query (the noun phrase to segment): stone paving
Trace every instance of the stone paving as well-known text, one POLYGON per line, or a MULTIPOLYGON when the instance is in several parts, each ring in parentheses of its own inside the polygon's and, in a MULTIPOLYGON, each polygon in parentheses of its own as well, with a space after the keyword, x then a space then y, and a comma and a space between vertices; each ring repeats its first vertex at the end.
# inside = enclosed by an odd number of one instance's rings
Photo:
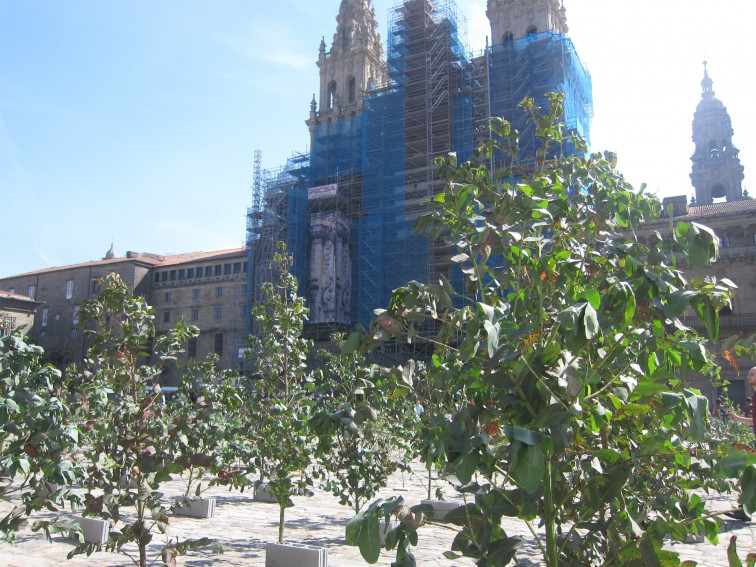
MULTIPOLYGON (((210 537, 219 543, 225 551, 217 556, 210 547, 179 558, 179 565, 194 567, 265 566, 265 542, 277 540, 278 505, 253 501, 251 494, 212 488, 205 495, 218 497, 215 518, 206 520, 178 517, 172 519, 167 536, 157 534, 151 548, 150 558, 157 557, 154 565, 160 565, 159 554, 166 537, 191 538, 210 537)), ((351 510, 338 504, 333 495, 317 490, 313 497, 295 498, 295 507, 286 509, 286 541, 328 547, 330 567, 348 567, 365 566, 357 548, 344 545, 345 522, 352 516, 351 510)), ((43 535, 27 529, 20 533, 15 545, 0 543, 0 567, 34 567, 98 565, 109 567, 126 567, 134 564, 124 555, 101 552, 88 557, 80 555, 67 562, 66 555, 74 547, 65 537, 57 536, 50 544, 43 535)), ((737 536, 739 554, 743 559, 748 551, 756 552, 756 523, 726 521, 717 547, 709 543, 669 543, 684 560, 694 560, 704 567, 729 567, 726 550, 731 536, 737 536)), ((451 527, 439 524, 425 526, 420 531, 420 544, 415 550, 418 566, 472 566, 475 562, 468 559, 448 560, 441 555, 448 550, 455 534, 451 527)), ((423 484, 419 478, 397 473, 381 496, 400 495, 410 504, 417 504, 424 496, 423 484)), ((519 564, 525 566, 543 566, 535 544, 530 542, 517 554, 519 564)), ((731 507, 734 497, 708 496, 707 507, 713 511, 731 507)), ((529 533, 524 523, 508 519, 504 526, 509 535, 522 534, 528 539, 529 533)), ((182 489, 179 480, 163 485, 166 496, 180 494, 182 489)), ((395 554, 384 550, 377 564, 381 566, 390 566, 395 554)), ((8 507, 0 506, 0 513, 8 507)))

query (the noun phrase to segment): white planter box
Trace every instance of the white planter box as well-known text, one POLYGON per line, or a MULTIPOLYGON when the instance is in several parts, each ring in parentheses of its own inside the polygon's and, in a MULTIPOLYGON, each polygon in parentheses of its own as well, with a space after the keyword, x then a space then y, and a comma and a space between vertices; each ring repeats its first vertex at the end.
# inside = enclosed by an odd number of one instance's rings
POLYGON ((328 567, 328 551, 326 548, 314 547, 296 544, 288 544, 266 543, 266 560, 265 567, 328 567))
POLYGON ((172 508, 175 515, 206 519, 214 517, 216 502, 216 498, 203 498, 192 496, 190 497, 177 497, 172 508))
POLYGON ((256 490, 253 497, 253 500, 258 502, 273 503, 279 503, 275 495, 267 483, 262 483, 256 490))
POLYGON ((381 546, 384 546, 386 541, 386 537, 389 532, 398 526, 398 521, 392 517, 388 525, 387 525, 384 519, 381 519, 379 523, 379 530, 380 540, 381 546))
POLYGON ((82 530, 85 542, 98 544, 102 545, 106 544, 109 538, 110 528, 110 521, 96 518, 76 516, 72 517, 73 522, 78 523, 82 530))
POLYGON ((429 518, 432 520, 441 522, 445 521, 446 515, 453 510, 461 506, 458 502, 443 501, 435 500, 421 500, 421 504, 431 506, 433 510, 429 514, 429 518))

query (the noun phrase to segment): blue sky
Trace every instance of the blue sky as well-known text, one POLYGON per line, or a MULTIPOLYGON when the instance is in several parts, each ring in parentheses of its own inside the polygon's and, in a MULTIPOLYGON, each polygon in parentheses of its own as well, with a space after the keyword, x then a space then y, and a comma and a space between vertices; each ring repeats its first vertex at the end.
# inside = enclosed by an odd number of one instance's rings
MULTIPOLYGON (((113 240, 119 256, 130 250, 169 254, 241 246, 244 240, 245 212, 250 203, 254 149, 262 150, 264 168, 280 166, 293 151, 307 151, 308 135, 305 123, 313 93, 318 89, 317 53, 322 35, 330 47, 340 0, 0 0, 0 277, 49 267, 101 259, 113 240)), ((593 148, 619 152, 619 168, 634 185, 644 181, 661 195, 690 194, 691 121, 701 92, 702 60, 707 57, 715 91, 730 112, 750 194, 756 192, 756 141, 747 134, 756 124, 756 62, 756 35, 751 32, 756 6, 752 0, 720 0, 715 4, 698 0, 565 0, 571 35, 594 80, 593 148)), ((460 0, 457 4, 468 19, 469 41, 474 51, 486 45, 485 0, 460 0)), ((374 0, 382 38, 386 37, 387 14, 395 0, 374 0)))

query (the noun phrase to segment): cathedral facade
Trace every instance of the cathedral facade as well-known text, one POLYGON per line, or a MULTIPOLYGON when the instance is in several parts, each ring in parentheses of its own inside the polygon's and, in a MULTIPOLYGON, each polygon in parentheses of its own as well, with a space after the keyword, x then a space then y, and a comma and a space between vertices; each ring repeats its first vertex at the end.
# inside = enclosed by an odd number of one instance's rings
POLYGON ((250 245, 250 302, 261 299, 255 294, 266 275, 272 252, 271 238, 284 239, 294 258, 294 272, 311 309, 309 331, 325 339, 333 330, 346 330, 358 322, 369 323, 374 309, 387 305, 392 290, 410 280, 437 281, 441 275, 453 282, 458 278, 451 265, 448 245, 414 233, 415 220, 427 210, 427 200, 444 187, 433 161, 454 152, 460 162, 468 159, 489 136, 488 123, 491 116, 509 117, 518 131, 524 160, 538 147, 534 131, 516 105, 527 96, 546 106, 548 92, 566 93, 565 125, 572 131, 588 139, 592 106, 591 82, 568 36, 565 10, 560 0, 489 0, 487 12, 494 44, 475 57, 467 50, 466 21, 453 0, 407 0, 396 5, 390 16, 385 55, 371 0, 341 0, 330 47, 323 38, 318 51, 319 93, 311 100, 309 116, 310 151, 256 187, 258 207, 250 209, 248 241, 250 245))

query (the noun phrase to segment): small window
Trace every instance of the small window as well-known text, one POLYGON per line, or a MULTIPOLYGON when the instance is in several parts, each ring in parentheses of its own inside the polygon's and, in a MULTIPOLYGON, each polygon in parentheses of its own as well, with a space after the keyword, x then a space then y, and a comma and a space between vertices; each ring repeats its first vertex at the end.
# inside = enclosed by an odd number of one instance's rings
POLYGON ((186 278, 186 270, 184 269, 180 269, 179 272, 179 280, 185 280, 186 278))
POLYGON ((219 276, 223 275, 223 266, 219 264, 215 266, 215 276, 219 276))
POLYGON ((242 265, 241 262, 238 262, 233 264, 233 272, 234 274, 238 274, 241 273, 242 269, 242 265))
POLYGON ((213 267, 211 266, 206 266, 205 271, 205 277, 212 277, 213 271, 213 267))
POLYGON ((49 309, 45 307, 42 311, 41 316, 41 325, 42 327, 46 327, 48 322, 48 317, 49 309))
POLYGON ((43 343, 46 339, 46 331, 42 330, 39 335, 41 343, 42 341, 43 343))
POLYGON ((753 242, 756 246, 756 234, 755 232, 752 236, 753 242))
POLYGON ((216 320, 218 320, 222 319, 222 308, 220 307, 216 307, 214 310, 214 316, 216 320))
POLYGON ((192 311, 191 320, 194 321, 198 321, 199 319, 199 309, 193 309, 192 311))
POLYGON ((175 270, 171 270, 170 273, 170 281, 176 281, 177 277, 177 271, 175 270))
POLYGON ((187 271, 187 279, 194 279, 195 269, 193 268, 189 268, 187 271))
POLYGON ((230 264, 225 264, 224 267, 224 275, 231 275, 232 271, 232 265, 230 264))
POLYGON ((166 292, 165 295, 165 301, 171 301, 172 297, 172 293, 170 292, 166 292))
POLYGON ((223 333, 216 333, 214 337, 214 350, 215 354, 219 355, 219 356, 223 354, 223 333))
POLYGON ((28 297, 32 299, 35 299, 36 293, 36 286, 32 285, 33 286, 29 286, 27 292, 28 297))
POLYGON ((71 299, 73 294, 73 280, 69 280, 66 283, 65 299, 71 299))
POLYGON ((730 238, 727 236, 721 236, 719 239, 719 246, 722 247, 730 247, 730 238))
POLYGON ((223 287, 219 286, 217 288, 216 286, 216 291, 215 296, 218 297, 222 297, 223 295, 223 287))
POLYGON ((193 299, 195 300, 199 299, 200 295, 200 290, 198 289, 194 289, 193 292, 193 299))
POLYGON ((166 323, 170 322, 170 311, 165 311, 163 314, 163 322, 166 323))
POLYGON ((163 282, 167 282, 168 280, 168 272, 162 272, 161 275, 161 281, 163 282))
POLYGON ((193 337, 188 340, 187 347, 187 354, 189 358, 196 358, 197 352, 197 338, 193 337))
POLYGON ((55 315, 55 319, 56 321, 60 321, 61 315, 60 313, 56 313, 55 315))
POLYGON ((79 322, 79 312, 82 306, 78 305, 74 307, 72 322, 76 326, 79 322))
POLYGON ((72 341, 73 340, 78 340, 79 338, 79 333, 78 329, 72 329, 71 334, 72 341))
POLYGON ((100 285, 98 280, 94 279, 91 283, 92 295, 97 295, 100 291, 100 285))
POLYGON ((155 272, 154 277, 154 283, 159 283, 160 281, 160 274, 159 272, 155 272))
POLYGON ((331 81, 328 86, 327 101, 327 109, 333 109, 336 104, 336 94, 337 84, 335 81, 331 81))
POLYGON ((248 264, 249 263, 245 262, 243 264, 243 272, 246 273, 247 273, 248 268, 248 264))

